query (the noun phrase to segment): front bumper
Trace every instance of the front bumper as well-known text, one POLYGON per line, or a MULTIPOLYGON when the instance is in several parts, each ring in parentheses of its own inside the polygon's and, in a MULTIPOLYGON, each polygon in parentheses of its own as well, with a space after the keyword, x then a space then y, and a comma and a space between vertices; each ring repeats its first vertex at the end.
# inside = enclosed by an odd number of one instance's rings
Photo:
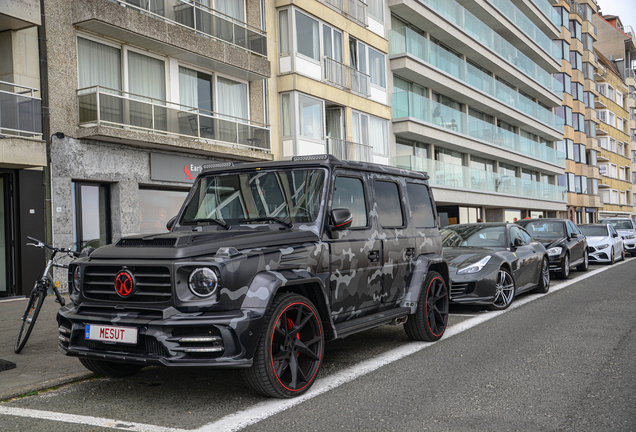
POLYGON ((627 239, 623 238, 623 242, 626 252, 629 252, 636 253, 636 239, 627 239))
POLYGON ((597 249, 593 246, 588 246, 589 262, 611 262, 611 246, 603 249, 597 249))
POLYGON ((457 275, 456 269, 451 269, 451 288, 450 303, 455 304, 490 305, 494 302, 496 291, 496 285, 499 268, 495 266, 488 265, 479 272, 471 274, 461 275, 457 275))
POLYGON ((549 259, 549 270, 552 272, 562 272, 564 267, 564 264, 565 254, 560 254, 562 255, 554 256, 550 256, 549 259))
POLYGON ((233 368, 250 367, 263 324, 264 310, 241 310, 218 312, 181 313, 171 307, 160 310, 118 310, 86 305, 67 306, 60 309, 57 316, 60 334, 59 339, 59 350, 66 355, 118 362, 151 365, 233 368), (138 332, 137 345, 87 340, 85 336, 86 324, 93 324, 136 328, 138 332))

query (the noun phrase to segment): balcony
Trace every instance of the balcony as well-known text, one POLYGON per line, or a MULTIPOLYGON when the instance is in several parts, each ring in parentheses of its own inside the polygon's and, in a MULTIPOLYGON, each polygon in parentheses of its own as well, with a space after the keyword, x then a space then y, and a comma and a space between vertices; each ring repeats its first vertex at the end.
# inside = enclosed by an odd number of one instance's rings
POLYGON ((444 187, 454 189, 467 189, 473 191, 499 194, 532 199, 536 199, 557 202, 567 202, 567 188, 500 174, 415 156, 400 156, 394 158, 394 167, 429 173, 429 183, 433 186, 444 187))
POLYGON ((393 99, 393 119, 406 118, 413 118, 439 127, 454 133, 462 134, 467 136, 507 150, 511 150, 530 157, 561 167, 565 167, 565 154, 540 143, 528 139, 504 129, 497 127, 493 124, 483 121, 414 93, 413 92, 394 92, 393 99))
POLYGON ((332 6, 342 13, 346 17, 364 27, 368 27, 368 21, 367 4, 359 0, 323 0, 328 4, 332 6))
MULTIPOLYGON (((560 99, 562 95, 557 93, 557 83, 553 76, 528 57, 482 21, 454 0, 422 0, 422 3, 428 6, 457 26, 477 41, 494 52, 512 65, 546 88, 560 99)), ((409 16, 403 16, 407 21, 409 16)))
POLYGON ((7 1, 5 0, 0 2, 0 32, 8 30, 16 31, 34 26, 41 26, 41 21, 40 0, 7 1))
POLYGON ((561 25, 561 18, 556 10, 550 3, 548 0, 532 0, 535 5, 542 11, 545 16, 549 18, 552 23, 558 28, 560 29, 561 25))
POLYGON ((7 82, 0 81, 0 134, 28 137, 41 138, 42 132, 42 120, 41 99, 34 95, 40 91, 36 89, 7 82))
POLYGON ((166 101, 154 99, 121 91, 96 86, 78 90, 79 120, 80 127, 104 127, 122 131, 140 132, 146 136, 166 137, 195 139, 200 142, 213 142, 217 145, 242 148, 248 150, 270 151, 270 132, 268 127, 261 123, 211 112, 166 101))
POLYGON ((344 160, 364 162, 373 162, 373 148, 372 146, 339 139, 330 137, 327 137, 327 153, 333 155, 339 159, 344 160))
POLYGON ((366 97, 370 97, 370 76, 349 66, 327 57, 323 57, 323 80, 329 84, 337 87, 345 89, 366 97))
POLYGON ((474 66, 455 56, 407 27, 403 27, 398 30, 390 30, 390 52, 391 56, 408 54, 417 58, 428 64, 437 68, 514 108, 563 133, 563 121, 551 111, 544 108, 535 102, 485 73, 474 66))
POLYGON ((174 58, 208 70, 213 70, 250 81, 258 81, 271 76, 271 67, 266 50, 267 41, 265 32, 198 3, 179 0, 72 0, 71 7, 73 12, 72 23, 74 27, 174 58))

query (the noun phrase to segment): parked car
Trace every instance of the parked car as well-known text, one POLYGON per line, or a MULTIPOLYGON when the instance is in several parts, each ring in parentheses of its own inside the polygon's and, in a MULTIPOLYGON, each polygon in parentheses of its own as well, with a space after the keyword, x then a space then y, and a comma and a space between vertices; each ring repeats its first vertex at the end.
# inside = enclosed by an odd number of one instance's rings
POLYGON ((632 256, 636 256, 636 222, 630 218, 606 218, 598 221, 598 223, 609 223, 618 233, 622 237, 625 251, 630 253, 632 256))
POLYGON ((532 240, 529 234, 519 225, 508 223, 477 223, 446 226, 441 232, 443 240, 443 255, 449 264, 451 283, 451 303, 485 305, 494 310, 506 309, 512 302, 516 294, 533 289, 541 293, 548 292, 550 284, 549 257, 545 248, 541 243, 532 240))
POLYGON ((526 229, 533 239, 542 243, 547 250, 550 260, 550 271, 554 272, 559 279, 568 279, 571 268, 575 267, 579 271, 587 271, 589 264, 588 245, 585 237, 578 228, 572 221, 565 219, 526 219, 515 222, 526 229))
POLYGON ((300 395, 313 385, 324 357, 324 342, 385 324, 402 324, 410 340, 435 341, 443 336, 448 320, 448 267, 443 257, 435 204, 425 174, 379 165, 341 161, 327 155, 296 157, 291 161, 205 164, 178 215, 167 223, 170 233, 124 237, 114 244, 96 249, 89 257, 73 261, 69 267, 69 293, 73 303, 59 310, 60 349, 65 355, 77 356, 85 367, 101 375, 128 377, 147 365, 230 368, 240 368, 247 383, 260 394, 282 398, 300 395))
POLYGON ((622 239, 610 224, 588 224, 577 226, 586 237, 588 244, 589 261, 594 262, 607 262, 614 264, 615 260, 625 260, 625 252, 622 239))

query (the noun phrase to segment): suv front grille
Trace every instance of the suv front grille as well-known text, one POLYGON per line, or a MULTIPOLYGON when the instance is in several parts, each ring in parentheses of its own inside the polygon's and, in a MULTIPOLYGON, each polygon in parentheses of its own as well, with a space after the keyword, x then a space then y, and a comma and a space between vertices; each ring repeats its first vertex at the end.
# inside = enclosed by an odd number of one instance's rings
POLYGON ((117 275, 123 268, 122 266, 93 266, 89 265, 84 268, 83 289, 84 297, 95 300, 143 302, 165 302, 170 300, 172 292, 171 276, 169 267, 157 266, 131 266, 125 268, 133 274, 135 282, 135 290, 133 294, 125 298, 120 297, 115 290, 115 279, 117 275))

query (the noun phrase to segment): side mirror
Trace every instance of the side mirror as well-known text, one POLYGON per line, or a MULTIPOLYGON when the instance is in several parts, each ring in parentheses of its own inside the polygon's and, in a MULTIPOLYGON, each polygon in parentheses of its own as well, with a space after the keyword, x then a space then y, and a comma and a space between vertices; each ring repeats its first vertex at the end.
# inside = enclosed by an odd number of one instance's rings
POLYGON ((522 239, 521 239, 517 237, 517 238, 514 239, 513 244, 516 248, 517 247, 523 246, 523 242, 522 239))
POLYGON ((337 230, 343 230, 348 228, 351 224, 353 220, 353 216, 349 209, 333 209, 331 213, 331 217, 333 224, 333 228, 337 230))
POLYGON ((618 236, 618 234, 617 233, 613 233, 612 236, 613 238, 617 238, 618 236))
POLYGON ((178 216, 174 216, 167 222, 166 227, 168 231, 170 231, 174 225, 176 221, 177 217, 178 216))

